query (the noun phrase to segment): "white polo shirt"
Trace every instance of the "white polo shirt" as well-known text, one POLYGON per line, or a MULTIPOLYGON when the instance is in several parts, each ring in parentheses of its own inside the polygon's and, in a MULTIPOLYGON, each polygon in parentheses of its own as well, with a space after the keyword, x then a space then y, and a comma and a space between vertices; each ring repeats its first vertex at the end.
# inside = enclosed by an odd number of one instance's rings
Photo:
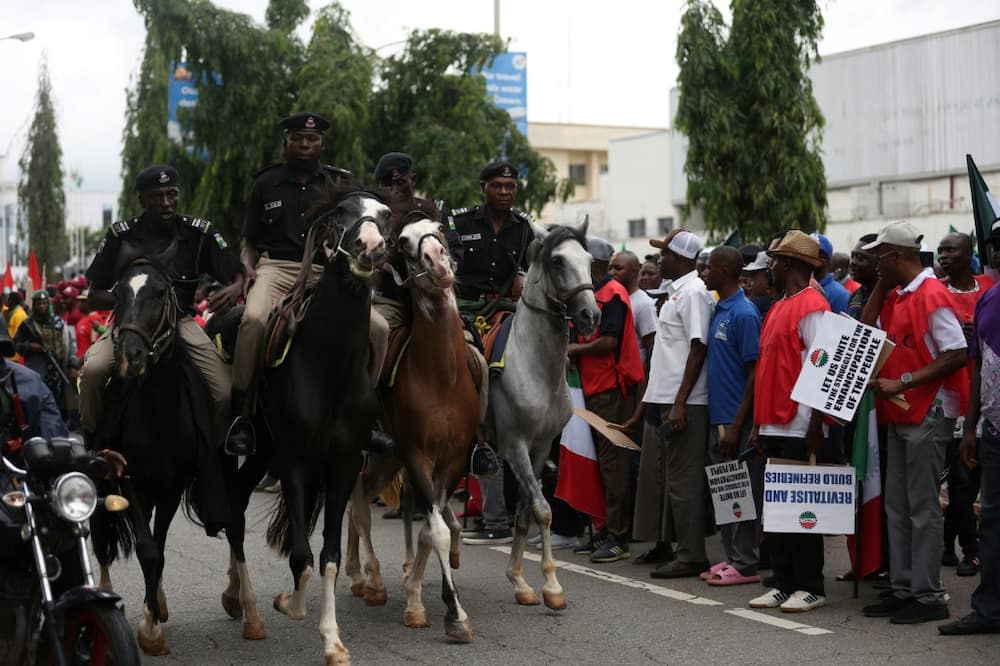
MULTIPOLYGON (((697 340, 707 345, 711 318, 716 302, 694 270, 671 282, 667 287, 668 295, 659 313, 646 392, 642 402, 656 404, 673 404, 682 381, 692 342, 697 340)), ((687 399, 687 404, 707 405, 708 397, 705 364, 687 399)))

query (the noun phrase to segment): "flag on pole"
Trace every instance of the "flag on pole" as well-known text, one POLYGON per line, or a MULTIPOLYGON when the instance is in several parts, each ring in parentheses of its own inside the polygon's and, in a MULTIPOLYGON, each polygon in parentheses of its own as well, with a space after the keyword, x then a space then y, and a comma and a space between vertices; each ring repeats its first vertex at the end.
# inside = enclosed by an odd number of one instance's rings
POLYGON ((967 161, 974 215, 976 244, 980 257, 985 266, 990 264, 987 248, 987 242, 990 237, 993 223, 1000 218, 1000 204, 988 188, 971 155, 967 154, 967 161))
MULTIPOLYGON (((560 454, 557 487, 554 496, 565 501, 577 510, 603 520, 606 514, 603 490, 596 450, 590 427, 585 421, 575 414, 563 429, 560 441, 560 454)), ((574 366, 567 373, 567 380, 574 408, 585 407, 578 369, 574 366)))
POLYGON ((10 263, 8 261, 5 271, 0 279, 0 289, 5 294, 11 293, 16 287, 13 277, 10 263))
POLYGON ((31 248, 29 255, 29 263, 28 276, 31 283, 31 288, 28 297, 30 298, 33 292, 40 289, 44 286, 42 277, 34 250, 31 248))
POLYGON ((862 577, 880 569, 882 564, 882 504, 879 447, 874 397, 872 391, 866 391, 858 408, 855 423, 852 462, 858 477, 862 481, 860 534, 862 540, 861 544, 860 563, 854 561, 856 552, 854 535, 846 538, 855 576, 862 577))
POLYGON ((742 245, 742 240, 740 232, 737 228, 731 232, 723 242, 721 246, 729 247, 733 247, 739 249, 742 245))

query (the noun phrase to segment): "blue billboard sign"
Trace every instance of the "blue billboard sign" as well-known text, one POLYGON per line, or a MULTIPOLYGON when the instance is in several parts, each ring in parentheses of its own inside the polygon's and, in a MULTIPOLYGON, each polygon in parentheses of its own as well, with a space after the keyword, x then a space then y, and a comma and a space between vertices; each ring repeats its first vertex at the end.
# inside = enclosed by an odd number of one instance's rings
POLYGON ((527 137, 527 73, 525 52, 506 52, 498 55, 490 66, 485 67, 478 73, 485 78, 487 93, 498 108, 507 110, 523 135, 527 137))
MULTIPOLYGON (((186 63, 181 62, 177 63, 171 63, 169 71, 167 136, 170 141, 187 144, 187 151, 192 152, 193 137, 188 133, 183 132, 178 117, 178 109, 192 109, 198 104, 198 88, 193 79, 193 72, 187 67, 186 63)), ((212 73, 213 80, 217 85, 221 85, 223 79, 216 73, 212 73)), ((206 158, 208 153, 203 153, 201 158, 206 158)), ((206 81, 203 74, 202 82, 206 81)))

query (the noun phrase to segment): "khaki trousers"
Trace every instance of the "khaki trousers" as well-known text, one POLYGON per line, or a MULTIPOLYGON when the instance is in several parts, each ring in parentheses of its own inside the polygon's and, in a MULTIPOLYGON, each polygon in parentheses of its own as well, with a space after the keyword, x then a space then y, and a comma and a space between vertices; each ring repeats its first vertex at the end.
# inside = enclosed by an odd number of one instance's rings
MULTIPOLYGON (((213 408, 213 427, 216 443, 221 443, 230 420, 230 406, 231 380, 230 373, 219 350, 191 316, 183 316, 177 323, 178 335, 185 345, 189 357, 203 378, 207 385, 213 408)), ((81 423, 86 432, 97 432, 103 412, 103 396, 114 362, 114 349, 110 327, 85 353, 79 381, 81 423)))
MULTIPOLYGON (((265 254, 260 257, 256 266, 257 277, 248 294, 235 348, 233 362, 233 388, 246 392, 253 379, 268 319, 274 308, 292 287, 301 267, 299 262, 269 259, 265 254)), ((388 341, 389 327, 381 315, 372 308, 370 323, 369 369, 375 383, 385 357, 388 341)), ((319 280, 323 272, 322 266, 313 263, 310 284, 319 280)))

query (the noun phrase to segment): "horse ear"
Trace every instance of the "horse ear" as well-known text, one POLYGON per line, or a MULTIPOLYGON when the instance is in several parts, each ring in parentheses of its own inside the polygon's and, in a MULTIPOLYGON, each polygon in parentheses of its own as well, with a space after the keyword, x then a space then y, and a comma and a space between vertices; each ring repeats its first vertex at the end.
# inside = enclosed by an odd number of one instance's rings
POLYGON ((581 236, 586 237, 589 225, 589 214, 587 214, 582 224, 578 229, 581 236))

